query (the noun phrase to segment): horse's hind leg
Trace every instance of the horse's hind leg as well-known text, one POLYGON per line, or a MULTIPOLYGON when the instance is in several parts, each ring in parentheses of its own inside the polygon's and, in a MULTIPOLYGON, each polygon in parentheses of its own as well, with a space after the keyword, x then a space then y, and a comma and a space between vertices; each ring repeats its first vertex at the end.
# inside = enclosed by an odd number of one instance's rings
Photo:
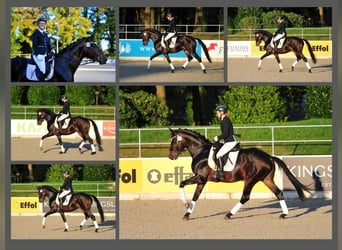
POLYGON ((193 53, 193 54, 195 58, 196 58, 200 65, 203 72, 203 73, 207 73, 206 69, 202 61, 201 56, 200 58, 196 52, 193 53))
POLYGON ((288 215, 288 209, 285 200, 284 201, 283 191, 278 188, 275 184, 272 179, 266 179, 263 181, 266 186, 272 191, 279 201, 282 211, 282 215, 281 213, 280 218, 286 218, 284 217, 288 215))
POLYGON ((85 143, 84 140, 82 140, 78 148, 80 153, 82 153, 82 149, 85 143))
POLYGON ((95 217, 91 212, 84 212, 84 215, 85 217, 80 224, 80 227, 81 231, 84 225, 88 219, 88 218, 92 218, 91 219, 95 227, 95 232, 98 232, 99 227, 95 217))
POLYGON ((293 72, 294 70, 294 69, 297 63, 302 59, 304 61, 309 73, 312 73, 310 64, 309 63, 306 57, 302 54, 300 55, 295 56, 297 57, 297 60, 292 64, 291 69, 293 72))
POLYGON ((92 139, 88 134, 84 136, 83 137, 80 133, 80 136, 82 136, 83 141, 82 139, 80 146, 79 144, 79 150, 81 153, 81 150, 84 145, 84 141, 88 141, 90 143, 91 149, 91 154, 96 154, 96 151, 94 143, 92 139))

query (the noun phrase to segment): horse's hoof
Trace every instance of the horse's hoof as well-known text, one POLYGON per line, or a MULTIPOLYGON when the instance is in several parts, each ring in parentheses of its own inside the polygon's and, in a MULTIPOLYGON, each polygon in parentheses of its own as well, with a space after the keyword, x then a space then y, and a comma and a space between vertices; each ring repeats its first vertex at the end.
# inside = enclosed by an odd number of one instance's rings
POLYGON ((280 68, 279 73, 282 73, 282 69, 281 70, 280 68))
POLYGON ((98 232, 98 228, 96 228, 95 230, 96 234, 98 232))
POLYGON ((80 224, 80 230, 84 229, 83 228, 82 224, 81 226, 80 224))
POLYGON ((64 154, 66 152, 60 151, 59 154, 64 154))
POLYGON ((291 71, 294 71, 294 67, 292 65, 291 67, 291 71))
POLYGON ((42 227, 44 230, 45 226, 45 225, 43 225, 42 227))
POLYGON ((288 215, 286 214, 281 214, 279 217, 279 219, 286 219, 284 218, 288 215))
POLYGON ((171 70, 171 73, 175 73, 175 70, 171 70))
POLYGON ((182 66, 182 70, 185 70, 185 68, 186 67, 182 66))
POLYGON ((188 212, 183 216, 183 220, 189 220, 190 218, 190 213, 188 212))
POLYGON ((207 72, 204 68, 203 73, 205 73, 206 75, 207 72))
POLYGON ((312 73, 311 69, 309 69, 309 73, 312 73))
POLYGON ((65 227, 64 232, 68 232, 68 229, 66 228, 65 227))
POLYGON ((95 155, 97 153, 95 152, 91 152, 91 155, 95 155))
POLYGON ((230 212, 226 214, 224 218, 226 220, 231 219, 232 213, 230 212))

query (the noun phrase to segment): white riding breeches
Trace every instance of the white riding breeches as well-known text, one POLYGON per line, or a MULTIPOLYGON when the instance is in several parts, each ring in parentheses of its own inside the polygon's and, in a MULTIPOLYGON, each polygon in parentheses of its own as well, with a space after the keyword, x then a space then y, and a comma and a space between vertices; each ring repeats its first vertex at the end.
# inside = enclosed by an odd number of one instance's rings
POLYGON ((69 190, 65 190, 63 191, 59 194, 59 198, 61 198, 69 194, 70 194, 71 191, 69 190))
POLYGON ((69 114, 62 114, 58 117, 57 121, 61 121, 69 117, 69 114))
POLYGON ((235 141, 231 141, 233 142, 228 142, 224 143, 224 144, 219 150, 216 155, 216 158, 222 157, 223 156, 228 152, 234 148, 237 144, 239 142, 235 141))
POLYGON ((168 40, 176 34, 177 33, 168 33, 165 37, 165 39, 163 40, 167 41, 168 40))
POLYGON ((40 54, 36 55, 34 55, 32 56, 40 71, 41 71, 44 75, 46 71, 46 67, 45 60, 46 55, 40 54))

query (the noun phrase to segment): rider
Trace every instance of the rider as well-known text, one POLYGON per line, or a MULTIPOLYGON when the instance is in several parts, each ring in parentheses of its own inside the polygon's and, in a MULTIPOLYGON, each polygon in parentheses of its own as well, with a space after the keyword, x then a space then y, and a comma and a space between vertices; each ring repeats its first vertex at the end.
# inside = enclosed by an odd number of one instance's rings
POLYGON ((279 45, 280 39, 286 37, 286 26, 284 21, 284 17, 282 16, 278 16, 277 20, 278 24, 278 29, 275 31, 273 39, 274 46, 274 50, 277 54, 277 46, 279 45))
POLYGON ((169 25, 167 29, 166 30, 166 34, 164 40, 167 50, 169 47, 170 42, 169 39, 170 39, 177 34, 177 30, 175 18, 173 14, 172 13, 168 13, 166 17, 168 19, 169 23, 169 25))
POLYGON ((63 121, 69 117, 70 117, 70 104, 67 96, 66 95, 62 95, 61 98, 62 103, 63 101, 63 106, 59 116, 57 120, 59 133, 62 133, 62 125, 63 121))
POLYGON ((31 37, 33 52, 32 57, 37 66, 39 70, 37 70, 37 77, 39 81, 44 81, 46 70, 46 59, 47 55, 51 53, 54 54, 54 51, 51 45, 50 40, 47 33, 45 32, 47 20, 44 16, 40 16, 37 21, 38 28, 34 31, 31 37))
POLYGON ((63 210, 63 203, 62 198, 69 194, 73 193, 72 180, 70 176, 70 174, 69 170, 64 170, 63 174, 64 176, 64 182, 62 186, 60 188, 59 200, 60 204, 60 210, 63 210))
POLYGON ((223 140, 224 142, 223 146, 222 146, 216 154, 216 158, 218 159, 218 165, 217 170, 214 174, 214 178, 218 181, 219 180, 224 180, 223 161, 222 157, 234 148, 238 142, 236 140, 234 136, 234 132, 233 125, 231 121, 228 117, 227 111, 228 111, 227 107, 224 105, 220 105, 216 107, 216 115, 220 120, 220 125, 221 133, 219 136, 215 136, 214 138, 214 142, 218 142, 219 140, 223 140))

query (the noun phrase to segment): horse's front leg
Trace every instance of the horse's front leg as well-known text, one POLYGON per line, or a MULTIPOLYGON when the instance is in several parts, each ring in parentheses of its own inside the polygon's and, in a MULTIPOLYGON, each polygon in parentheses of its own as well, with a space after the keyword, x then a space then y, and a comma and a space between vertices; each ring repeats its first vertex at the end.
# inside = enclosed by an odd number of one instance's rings
POLYGON ((283 67, 280 60, 279 56, 277 53, 275 54, 274 55, 279 66, 279 72, 282 72, 283 71, 283 67))
POLYGON ((65 215, 63 211, 60 211, 60 214, 62 219, 64 223, 64 232, 67 232, 69 228, 68 223, 67 223, 65 215))
POLYGON ((57 209, 52 209, 50 210, 44 214, 42 222, 42 227, 45 228, 46 224, 46 220, 47 216, 48 216, 57 212, 57 209))
POLYGON ((193 58, 191 55, 187 54, 186 53, 187 57, 187 61, 183 64, 182 69, 185 70, 185 69, 189 63, 190 63, 193 58))
POLYGON ((41 137, 40 144, 40 150, 43 150, 43 140, 54 135, 52 132, 50 132, 41 137))
POLYGON ((159 52, 157 52, 151 56, 148 63, 147 70, 150 70, 150 67, 153 59, 158 56, 162 54, 162 53, 158 51, 159 52))
POLYGON ((262 69, 261 68, 262 60, 270 55, 271 55, 271 54, 268 50, 265 54, 260 57, 258 64, 258 70, 262 69))
POLYGON ((66 151, 63 145, 62 139, 61 138, 61 134, 60 133, 56 135, 61 149, 60 152, 60 154, 66 153, 64 152, 66 151))
POLYGON ((164 56, 169 64, 171 69, 171 73, 174 73, 175 71, 175 67, 174 67, 168 54, 169 53, 164 53, 164 56))
POLYGON ((187 211, 183 217, 184 220, 189 220, 190 218, 190 216, 194 209, 196 203, 206 183, 206 180, 200 176, 199 175, 195 175, 186 180, 182 181, 180 184, 180 193, 182 202, 183 202, 187 209, 187 211), (191 203, 187 202, 186 199, 185 195, 184 188, 186 185, 194 184, 196 183, 197 184, 196 189, 193 195, 191 203))

